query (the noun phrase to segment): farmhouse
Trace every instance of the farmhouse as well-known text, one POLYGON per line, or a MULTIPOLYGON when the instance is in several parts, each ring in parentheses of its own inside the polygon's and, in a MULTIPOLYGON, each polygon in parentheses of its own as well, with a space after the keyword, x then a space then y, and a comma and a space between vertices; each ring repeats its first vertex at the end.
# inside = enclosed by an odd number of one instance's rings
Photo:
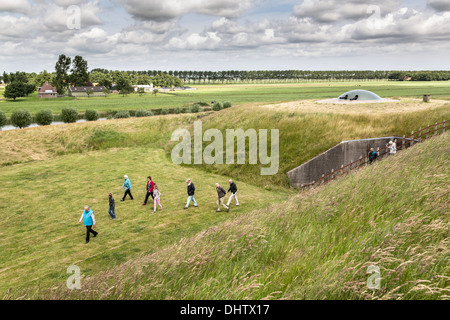
POLYGON ((76 97, 88 97, 92 96, 93 97, 103 96, 107 95, 104 92, 106 88, 105 86, 84 86, 80 87, 69 87, 69 96, 76 97), (87 92, 91 92, 90 96, 87 92))
POLYGON ((134 85, 133 88, 134 86, 134 91, 137 92, 138 92, 138 89, 143 88, 144 90, 144 92, 152 92, 154 87, 153 88, 153 84, 149 85, 134 85))
POLYGON ((57 89, 49 84, 47 80, 43 86, 38 89, 38 97, 41 98, 57 98, 57 89))

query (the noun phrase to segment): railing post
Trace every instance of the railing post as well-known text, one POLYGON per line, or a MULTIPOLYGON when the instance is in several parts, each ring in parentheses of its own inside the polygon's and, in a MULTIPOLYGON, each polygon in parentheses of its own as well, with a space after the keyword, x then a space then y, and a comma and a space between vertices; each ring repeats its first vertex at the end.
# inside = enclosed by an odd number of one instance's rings
POLYGON ((438 126, 437 122, 436 124, 435 122, 435 131, 434 136, 437 136, 438 126))
POLYGON ((429 137, 429 125, 427 125, 426 138, 427 140, 429 137))
POLYGON ((422 128, 419 128, 419 133, 418 138, 419 142, 422 142, 421 136, 422 134, 422 128))
POLYGON ((341 165, 342 177, 344 174, 344 165, 341 165))
POLYGON ((414 131, 412 131, 411 136, 411 146, 415 145, 414 144, 414 131))
POLYGON ((443 124, 443 132, 441 133, 445 133, 445 128, 446 122, 444 119, 443 124))

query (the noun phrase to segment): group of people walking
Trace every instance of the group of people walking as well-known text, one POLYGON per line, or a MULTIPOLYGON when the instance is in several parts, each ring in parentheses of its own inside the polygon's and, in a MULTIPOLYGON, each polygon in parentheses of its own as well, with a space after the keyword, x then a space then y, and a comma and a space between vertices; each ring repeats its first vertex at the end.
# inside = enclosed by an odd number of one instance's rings
MULTIPOLYGON (((217 212, 220 212, 220 206, 225 207, 228 213, 231 201, 234 199, 237 207, 239 203, 237 196, 237 186, 230 178, 229 182, 230 186, 227 192, 216 182, 216 189, 218 197, 217 200, 217 212), (232 192, 226 205, 224 202, 225 197, 228 192, 232 192)), ((90 240, 90 234, 93 234, 95 238, 99 234, 94 229, 96 225, 96 222, 94 213, 89 206, 85 206, 84 210, 78 223, 80 224, 83 220, 86 228, 86 245, 90 240)), ((163 210, 161 203, 161 193, 157 185, 153 181, 149 175, 147 178, 146 193, 145 199, 142 205, 146 206, 150 196, 153 198, 154 208, 153 212, 155 213, 158 205, 161 211, 163 210)), ((188 209, 191 202, 193 202, 194 207, 199 207, 195 199, 195 187, 191 179, 187 179, 187 191, 188 195, 187 202, 184 209, 188 209)), ((131 192, 132 186, 131 182, 128 176, 124 174, 124 182, 122 186, 124 188, 125 192, 120 201, 124 201, 128 195, 132 201, 134 199, 131 192)), ((115 200, 113 197, 112 193, 108 193, 109 201, 109 208, 108 212, 112 220, 116 220, 115 205, 115 200)))
MULTIPOLYGON (((219 183, 216 183, 216 189, 218 197, 217 200, 217 208, 216 212, 220 212, 220 205, 226 208, 227 212, 229 212, 229 206, 232 200, 234 199, 236 203, 236 206, 239 206, 239 202, 237 196, 237 187, 235 183, 230 179, 229 181, 230 187, 226 193, 224 188, 219 185, 219 183), (226 205, 225 205, 224 201, 225 197, 228 192, 231 192, 231 194, 226 205)), ((194 207, 199 207, 195 199, 195 187, 191 179, 187 179, 187 190, 188 196, 186 205, 183 209, 188 209, 191 202, 193 202, 194 207)))

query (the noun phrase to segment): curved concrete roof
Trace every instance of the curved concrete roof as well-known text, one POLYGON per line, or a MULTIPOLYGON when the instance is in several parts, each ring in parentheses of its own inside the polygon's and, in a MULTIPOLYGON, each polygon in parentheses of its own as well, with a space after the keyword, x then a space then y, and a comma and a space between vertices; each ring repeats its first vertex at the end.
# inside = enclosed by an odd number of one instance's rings
POLYGON ((376 94, 370 91, 364 90, 354 90, 345 93, 340 96, 339 98, 342 98, 346 96, 347 94, 348 98, 346 99, 351 100, 349 99, 354 99, 357 94, 358 96, 358 100, 382 100, 382 98, 376 94))

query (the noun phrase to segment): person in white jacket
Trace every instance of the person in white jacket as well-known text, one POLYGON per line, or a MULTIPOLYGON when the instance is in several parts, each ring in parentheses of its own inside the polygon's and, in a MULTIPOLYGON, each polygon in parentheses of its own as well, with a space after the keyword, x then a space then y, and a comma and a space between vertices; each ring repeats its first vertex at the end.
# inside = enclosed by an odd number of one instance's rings
POLYGON ((389 150, 389 155, 393 155, 396 154, 397 150, 396 145, 397 144, 392 141, 390 141, 387 146, 389 150))
POLYGON ((160 192, 157 185, 155 183, 153 191, 154 203, 154 214, 156 211, 156 207, 158 203, 159 206, 161 211, 163 210, 162 206, 160 202, 161 193, 160 192))

